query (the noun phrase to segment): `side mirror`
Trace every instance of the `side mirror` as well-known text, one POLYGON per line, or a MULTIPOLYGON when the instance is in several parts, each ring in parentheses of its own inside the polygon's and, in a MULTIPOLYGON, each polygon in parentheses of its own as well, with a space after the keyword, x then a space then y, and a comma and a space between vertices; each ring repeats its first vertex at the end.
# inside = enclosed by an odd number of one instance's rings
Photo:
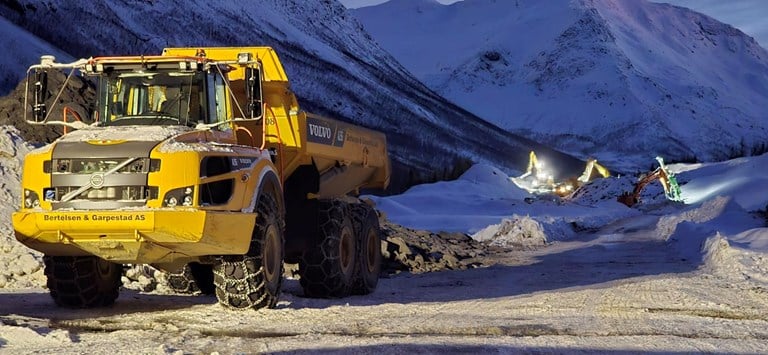
POLYGON ((47 108, 45 102, 47 94, 48 77, 48 73, 45 71, 36 71, 35 74, 34 92, 33 115, 35 122, 43 122, 47 115, 47 108))
POLYGON ((245 69, 246 93, 248 106, 248 110, 251 119, 262 117, 262 90, 261 73, 259 68, 248 67, 245 69))

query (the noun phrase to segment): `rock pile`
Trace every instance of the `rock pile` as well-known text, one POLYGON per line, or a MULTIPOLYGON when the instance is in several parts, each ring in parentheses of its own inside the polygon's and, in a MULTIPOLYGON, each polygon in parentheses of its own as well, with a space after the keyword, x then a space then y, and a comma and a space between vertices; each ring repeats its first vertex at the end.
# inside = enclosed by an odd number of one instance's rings
POLYGON ((389 275, 405 271, 419 273, 447 270, 458 270, 485 266, 485 257, 489 254, 488 245, 474 240, 469 236, 462 233, 455 233, 443 232, 435 233, 427 231, 406 228, 382 219, 381 226, 385 239, 383 247, 383 261, 382 270, 389 275))

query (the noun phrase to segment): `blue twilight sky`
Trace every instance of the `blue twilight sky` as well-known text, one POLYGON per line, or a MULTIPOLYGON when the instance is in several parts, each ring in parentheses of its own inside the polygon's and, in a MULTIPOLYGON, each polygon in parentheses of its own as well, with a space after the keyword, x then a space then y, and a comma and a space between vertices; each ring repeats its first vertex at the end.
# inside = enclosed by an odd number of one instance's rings
MULTIPOLYGON (((653 0, 656 2, 664 2, 680 6, 687 7, 712 17, 722 22, 727 23, 737 28, 756 39, 764 48, 768 48, 768 0, 653 0)), ((354 8, 374 5, 386 2, 387 0, 340 0, 347 8, 354 8)), ((447 5, 462 0, 436 0, 447 5)))

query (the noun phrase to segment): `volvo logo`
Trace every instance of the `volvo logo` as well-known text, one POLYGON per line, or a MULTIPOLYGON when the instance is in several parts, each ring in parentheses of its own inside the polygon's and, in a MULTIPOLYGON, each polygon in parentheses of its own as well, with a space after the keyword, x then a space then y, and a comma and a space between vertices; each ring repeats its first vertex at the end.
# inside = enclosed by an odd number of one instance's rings
POLYGON ((96 173, 91 175, 90 179, 90 183, 91 187, 97 189, 101 188, 104 184, 105 178, 104 180, 104 175, 101 173, 96 173))

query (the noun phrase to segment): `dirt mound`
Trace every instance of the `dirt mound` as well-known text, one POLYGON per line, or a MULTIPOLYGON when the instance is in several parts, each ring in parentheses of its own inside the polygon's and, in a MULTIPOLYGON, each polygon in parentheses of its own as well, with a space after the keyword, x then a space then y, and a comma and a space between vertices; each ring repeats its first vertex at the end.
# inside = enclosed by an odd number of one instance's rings
POLYGON ((383 260, 382 271, 388 274, 393 274, 405 271, 416 273, 431 272, 445 270, 457 270, 487 266, 487 261, 486 257, 490 252, 488 245, 474 240, 468 235, 462 233, 432 232, 407 228, 382 219, 381 223, 382 231, 385 237, 385 247, 383 251, 383 260))
MULTIPOLYGON (((38 126, 34 127, 28 124, 24 119, 25 84, 23 80, 9 95, 0 98, 0 125, 10 125, 17 128, 21 137, 30 144, 50 143, 61 135, 63 131, 61 126, 38 126)), ((69 107, 79 114, 85 121, 89 123, 89 112, 93 112, 94 107, 85 104, 88 102, 95 102, 96 93, 93 83, 73 75, 59 99, 58 103, 67 102, 69 107)), ((51 110, 49 121, 62 121, 64 105, 51 106, 58 94, 62 84, 66 78, 61 72, 50 72, 47 96, 48 109, 51 110)), ((27 115, 31 115, 31 103, 27 102, 27 115)))

